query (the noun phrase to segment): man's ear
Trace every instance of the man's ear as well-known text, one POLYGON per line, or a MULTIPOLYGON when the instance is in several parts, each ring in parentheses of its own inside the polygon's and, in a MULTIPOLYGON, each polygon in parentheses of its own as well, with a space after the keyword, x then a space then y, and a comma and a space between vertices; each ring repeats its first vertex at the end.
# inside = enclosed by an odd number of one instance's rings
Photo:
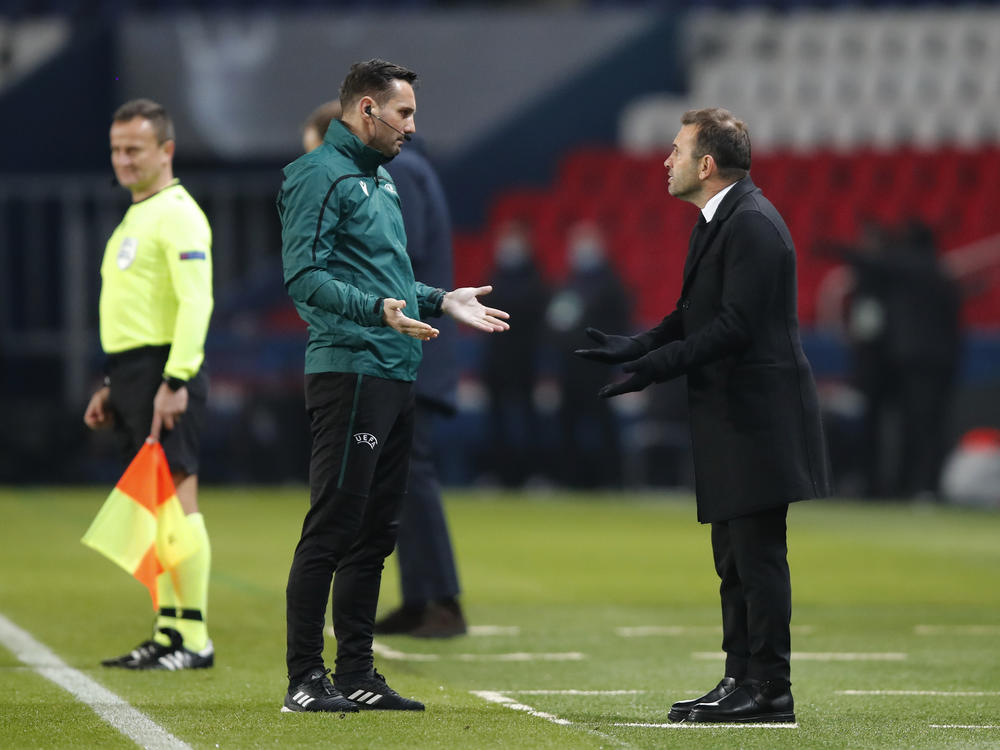
POLYGON ((167 140, 162 144, 163 152, 168 158, 172 159, 174 155, 176 145, 174 140, 167 140))
POLYGON ((702 179, 707 179, 717 172, 717 166, 713 158, 709 153, 701 157, 699 161, 699 177, 702 179))

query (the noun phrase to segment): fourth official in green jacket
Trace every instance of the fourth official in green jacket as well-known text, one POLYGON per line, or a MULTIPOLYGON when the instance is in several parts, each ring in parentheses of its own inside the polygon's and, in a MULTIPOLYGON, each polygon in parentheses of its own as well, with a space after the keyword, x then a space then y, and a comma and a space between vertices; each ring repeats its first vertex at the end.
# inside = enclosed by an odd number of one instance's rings
POLYGON ((305 360, 305 398, 311 426, 310 505, 293 558, 286 591, 288 686, 283 711, 423 710, 423 703, 396 694, 373 668, 373 634, 383 563, 395 546, 401 502, 407 490, 414 421, 413 385, 422 356, 422 343, 439 335, 425 320, 443 313, 485 332, 507 330, 506 312, 485 307, 477 299, 492 287, 462 288, 446 292, 415 281, 408 255, 399 197, 384 164, 396 156, 415 128, 414 72, 379 59, 353 65, 340 89, 342 119, 331 123, 322 144, 286 167, 277 203, 282 225, 284 283, 302 318, 310 328, 305 360), (323 659, 326 602, 332 593, 332 620, 337 641, 336 671, 331 685, 323 659))
POLYGON ((387 297, 406 300, 408 310, 419 310, 420 317, 440 316, 444 292, 415 281, 406 249, 406 238, 394 183, 383 165, 391 159, 360 141, 340 120, 333 120, 322 146, 302 156, 287 167, 277 206, 282 220, 284 281, 301 317, 310 327, 304 372, 350 372, 413 382, 422 356, 422 343, 382 324, 382 300, 387 297))

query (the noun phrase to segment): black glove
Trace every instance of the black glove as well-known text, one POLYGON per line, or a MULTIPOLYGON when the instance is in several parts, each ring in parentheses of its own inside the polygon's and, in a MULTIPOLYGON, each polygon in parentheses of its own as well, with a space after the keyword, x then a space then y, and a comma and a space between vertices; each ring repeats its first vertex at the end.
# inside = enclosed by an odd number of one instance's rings
POLYGON ((627 362, 640 357, 646 353, 644 347, 631 337, 615 335, 608 335, 597 329, 589 327, 584 332, 601 346, 597 348, 574 350, 574 354, 583 358, 608 363, 618 363, 627 362))
POLYGON ((607 398, 630 392, 641 391, 653 382, 654 367, 651 358, 647 355, 626 363, 622 368, 624 372, 633 373, 629 379, 621 382, 606 385, 599 390, 598 397, 607 398))

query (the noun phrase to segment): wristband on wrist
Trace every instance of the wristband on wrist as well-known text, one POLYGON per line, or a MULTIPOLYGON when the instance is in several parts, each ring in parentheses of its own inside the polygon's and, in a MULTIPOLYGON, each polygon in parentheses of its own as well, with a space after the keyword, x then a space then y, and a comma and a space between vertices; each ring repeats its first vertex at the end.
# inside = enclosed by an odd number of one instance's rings
POLYGON ((187 381, 182 379, 171 376, 164 376, 163 381, 171 391, 175 392, 187 386, 187 381))
POLYGON ((441 317, 442 313, 444 299, 447 293, 444 289, 438 287, 435 291, 436 299, 432 315, 436 317, 441 317))

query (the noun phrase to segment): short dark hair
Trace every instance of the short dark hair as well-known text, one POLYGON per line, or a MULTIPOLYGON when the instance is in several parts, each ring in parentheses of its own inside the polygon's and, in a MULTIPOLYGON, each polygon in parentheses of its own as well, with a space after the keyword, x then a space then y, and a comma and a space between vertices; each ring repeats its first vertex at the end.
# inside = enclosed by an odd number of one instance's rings
POLYGON ((331 100, 317 107, 306 119, 303 124, 303 132, 311 128, 316 130, 320 139, 324 138, 327 131, 332 120, 341 118, 342 110, 339 100, 331 100))
POLYGON ((728 110, 721 108, 706 108, 686 111, 681 120, 682 125, 695 125, 698 129, 695 142, 696 158, 710 154, 716 163, 719 175, 727 179, 742 179, 749 172, 751 163, 751 146, 748 128, 744 122, 735 118, 728 110))
POLYGON ((344 111, 348 110, 349 106, 363 96, 372 96, 380 106, 386 103, 394 80, 401 80, 414 84, 418 77, 415 72, 381 59, 377 58, 353 64, 341 85, 339 93, 339 100, 344 111))
POLYGON ((120 106, 115 112, 112 119, 113 122, 127 122, 137 117, 147 119, 152 123, 157 140, 159 144, 175 140, 175 133, 172 120, 163 106, 150 99, 141 98, 128 101, 120 106))

